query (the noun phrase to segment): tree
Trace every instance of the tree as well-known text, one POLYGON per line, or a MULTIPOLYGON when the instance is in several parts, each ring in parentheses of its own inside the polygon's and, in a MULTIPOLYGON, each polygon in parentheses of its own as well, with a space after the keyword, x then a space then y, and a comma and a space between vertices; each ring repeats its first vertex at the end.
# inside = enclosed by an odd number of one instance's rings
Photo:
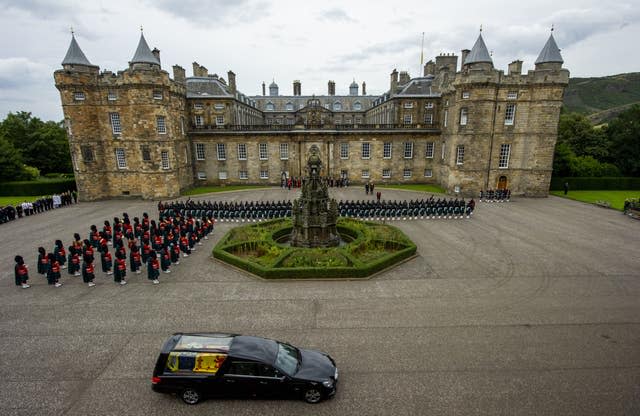
POLYGON ((0 133, 0 181, 9 181, 22 179, 24 172, 22 157, 19 151, 0 133))
POLYGON ((558 143, 566 143, 575 154, 577 156, 591 156, 596 159, 603 162, 608 161, 610 146, 607 135, 603 129, 594 127, 591 123, 584 115, 576 113, 571 113, 567 114, 561 114, 558 129, 558 143))
POLYGON ((613 120, 609 124, 607 130, 607 134, 611 144, 611 156, 613 161, 620 169, 624 175, 631 176, 640 176, 640 106, 636 105, 631 108, 621 113, 613 120))
POLYGON ((72 172, 71 158, 65 129, 61 123, 51 121, 45 122, 27 112, 22 111, 17 113, 9 113, 5 120, 0 123, 0 133, 20 154, 23 162, 40 170, 43 174, 50 173, 63 173, 72 172))

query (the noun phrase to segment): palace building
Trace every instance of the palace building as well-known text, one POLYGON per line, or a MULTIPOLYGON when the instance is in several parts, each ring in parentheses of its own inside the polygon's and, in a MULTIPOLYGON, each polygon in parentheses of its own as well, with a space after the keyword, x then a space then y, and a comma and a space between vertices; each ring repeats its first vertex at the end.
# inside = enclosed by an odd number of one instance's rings
POLYGON ((162 68, 159 49, 151 50, 142 34, 128 68, 113 74, 90 63, 73 36, 61 69, 54 72, 56 86, 60 92, 80 200, 93 200, 126 196, 159 199, 176 197, 186 188, 209 184, 259 184, 280 185, 282 179, 302 176, 312 145, 319 149, 324 177, 347 178, 351 184, 374 183, 431 183, 440 185, 452 194, 475 195, 482 189, 509 188, 514 195, 544 196, 548 194, 560 109, 569 74, 552 34, 535 61, 535 69, 522 74, 522 61, 513 61, 506 72, 495 68, 481 33, 471 50, 462 50, 461 55, 443 54, 425 64, 422 76, 412 77, 406 72, 391 71, 388 91, 379 96, 366 95, 366 83, 349 85, 349 95, 335 95, 335 82, 328 81, 326 94, 302 95, 302 82, 294 80, 292 95, 281 95, 275 80, 267 87, 263 82, 261 96, 248 96, 238 91, 235 72, 228 71, 226 80, 194 62, 192 76, 188 77, 184 68, 174 64, 171 75, 162 68))

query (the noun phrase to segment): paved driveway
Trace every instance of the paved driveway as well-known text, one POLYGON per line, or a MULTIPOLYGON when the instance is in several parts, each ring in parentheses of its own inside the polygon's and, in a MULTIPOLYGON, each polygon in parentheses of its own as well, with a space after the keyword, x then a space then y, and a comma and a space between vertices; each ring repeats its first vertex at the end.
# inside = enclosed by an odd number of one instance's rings
MULTIPOLYGON (((0 225, 0 415, 300 415, 640 415, 640 223, 617 212, 554 197, 543 199, 516 199, 509 203, 478 203, 473 219, 404 221, 393 222, 418 244, 418 257, 367 281, 264 282, 211 259, 211 248, 232 225, 219 223, 213 237, 154 286, 143 275, 133 276, 123 288, 100 274, 95 288, 88 288, 78 279, 63 274, 64 287, 54 289, 35 273, 36 248, 41 244, 50 249, 56 237, 68 244, 74 231, 85 235, 89 227, 127 211, 133 218, 146 211, 156 216, 155 203, 124 200, 82 204, 0 225), (337 361, 341 376, 336 398, 314 406, 294 401, 208 401, 192 408, 171 397, 150 391, 151 371, 161 344, 173 331, 211 331, 229 331, 265 336, 328 351, 337 361), (23 254, 31 267, 31 288, 25 291, 13 285, 13 255, 23 254)), ((209 195, 201 199, 230 200, 268 200, 293 198, 296 192, 271 189, 209 195)), ((361 189, 331 190, 335 198, 365 199, 361 189)), ((382 190, 384 199, 408 199, 420 197, 418 193, 382 190)))

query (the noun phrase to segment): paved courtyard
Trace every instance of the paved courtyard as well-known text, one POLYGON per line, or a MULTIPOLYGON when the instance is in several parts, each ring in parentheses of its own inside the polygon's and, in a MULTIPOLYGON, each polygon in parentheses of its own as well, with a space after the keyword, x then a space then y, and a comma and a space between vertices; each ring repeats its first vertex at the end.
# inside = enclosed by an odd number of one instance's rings
MULTIPOLYGON (((156 203, 128 200, 81 204, 0 225, 0 415, 305 415, 640 415, 640 223, 613 211, 555 197, 544 199, 519 199, 506 203, 478 203, 473 219, 394 221, 418 246, 418 257, 366 281, 299 281, 265 282, 211 259, 213 245, 234 225, 219 223, 212 238, 153 286, 144 275, 133 275, 123 288, 98 272, 97 287, 89 288, 63 271, 63 288, 51 288, 35 271, 36 248, 41 245, 50 250, 56 237, 68 244, 76 231, 86 236, 89 226, 128 212, 132 216, 157 216, 156 203), (314 406, 295 401, 257 401, 211 400, 192 408, 173 397, 150 391, 151 372, 163 340, 176 331, 228 331, 270 337, 329 352, 337 361, 340 377, 336 398, 314 406), (24 290, 13 285, 13 255, 22 254, 30 265, 32 289, 24 290)), ((223 200, 275 200, 295 198, 299 193, 275 188, 206 195, 198 199, 223 200)), ((361 188, 329 190, 336 199, 364 199, 361 188)), ((414 199, 425 194, 383 189, 383 199, 414 199)))

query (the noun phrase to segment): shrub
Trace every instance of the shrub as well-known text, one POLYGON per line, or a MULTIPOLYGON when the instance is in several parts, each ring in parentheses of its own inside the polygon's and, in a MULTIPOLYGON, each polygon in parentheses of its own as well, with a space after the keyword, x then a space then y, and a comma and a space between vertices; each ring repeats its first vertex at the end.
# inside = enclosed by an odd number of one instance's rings
POLYGON ((636 190, 640 189, 640 178, 632 177, 555 177, 551 179, 550 190, 562 190, 565 182, 569 183, 569 190, 636 190))
POLYGON ((5 182, 0 184, 0 196, 31 196, 50 195, 56 193, 61 193, 67 191, 76 189, 75 179, 54 179, 56 180, 38 181, 27 181, 5 182))

